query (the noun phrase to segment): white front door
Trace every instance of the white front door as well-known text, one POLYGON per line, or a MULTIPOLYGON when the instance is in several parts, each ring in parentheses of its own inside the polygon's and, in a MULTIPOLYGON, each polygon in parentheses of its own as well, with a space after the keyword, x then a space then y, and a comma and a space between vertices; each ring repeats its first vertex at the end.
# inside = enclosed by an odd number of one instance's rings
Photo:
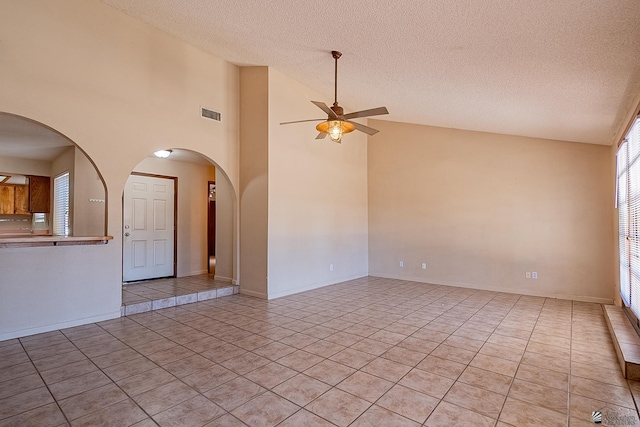
POLYGON ((174 276, 174 236, 174 180, 170 179, 137 175, 130 175, 125 186, 124 195, 123 238, 123 281, 127 282, 148 279, 170 276, 174 276))

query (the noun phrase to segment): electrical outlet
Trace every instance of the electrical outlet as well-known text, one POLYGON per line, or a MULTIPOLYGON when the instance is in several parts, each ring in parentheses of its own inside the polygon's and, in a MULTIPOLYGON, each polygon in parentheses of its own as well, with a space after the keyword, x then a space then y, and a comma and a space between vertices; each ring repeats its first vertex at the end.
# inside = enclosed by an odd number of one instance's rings
POLYGON ((334 269, 334 268, 333 264, 330 264, 329 269, 331 271, 335 270, 334 269))
POLYGON ((531 275, 532 279, 537 279, 538 277, 538 273, 536 272, 532 272, 531 275))
POLYGON ((531 272, 526 272, 525 274, 525 278, 527 279, 531 279, 531 272))
POLYGON ((422 263, 422 269, 426 269, 427 268, 427 264, 426 263, 422 263))
POLYGON ((402 261, 399 262, 400 267, 404 267, 404 262, 402 261))

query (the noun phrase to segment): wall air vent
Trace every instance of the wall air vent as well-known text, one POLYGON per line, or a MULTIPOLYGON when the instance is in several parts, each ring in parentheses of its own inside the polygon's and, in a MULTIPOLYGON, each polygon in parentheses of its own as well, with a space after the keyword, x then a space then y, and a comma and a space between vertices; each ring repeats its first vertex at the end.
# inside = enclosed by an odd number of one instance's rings
POLYGON ((201 117, 218 121, 221 121, 221 113, 208 109, 201 107, 201 117))

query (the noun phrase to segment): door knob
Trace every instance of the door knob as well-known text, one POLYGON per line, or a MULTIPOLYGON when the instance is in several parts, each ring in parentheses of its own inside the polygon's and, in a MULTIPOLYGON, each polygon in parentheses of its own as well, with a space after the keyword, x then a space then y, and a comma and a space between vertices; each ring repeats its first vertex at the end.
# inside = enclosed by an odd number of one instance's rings
POLYGON ((131 234, 127 232, 123 235, 125 235, 125 237, 129 237, 130 235, 131 234))

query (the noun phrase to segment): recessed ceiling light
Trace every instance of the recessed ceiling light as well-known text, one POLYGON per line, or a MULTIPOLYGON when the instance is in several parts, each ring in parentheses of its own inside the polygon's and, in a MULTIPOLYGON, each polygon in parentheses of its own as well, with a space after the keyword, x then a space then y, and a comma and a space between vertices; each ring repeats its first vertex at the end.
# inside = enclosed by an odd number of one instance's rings
POLYGON ((172 151, 171 149, 167 150, 159 150, 153 153, 154 155, 155 156, 159 158, 167 158, 171 155, 172 151))

